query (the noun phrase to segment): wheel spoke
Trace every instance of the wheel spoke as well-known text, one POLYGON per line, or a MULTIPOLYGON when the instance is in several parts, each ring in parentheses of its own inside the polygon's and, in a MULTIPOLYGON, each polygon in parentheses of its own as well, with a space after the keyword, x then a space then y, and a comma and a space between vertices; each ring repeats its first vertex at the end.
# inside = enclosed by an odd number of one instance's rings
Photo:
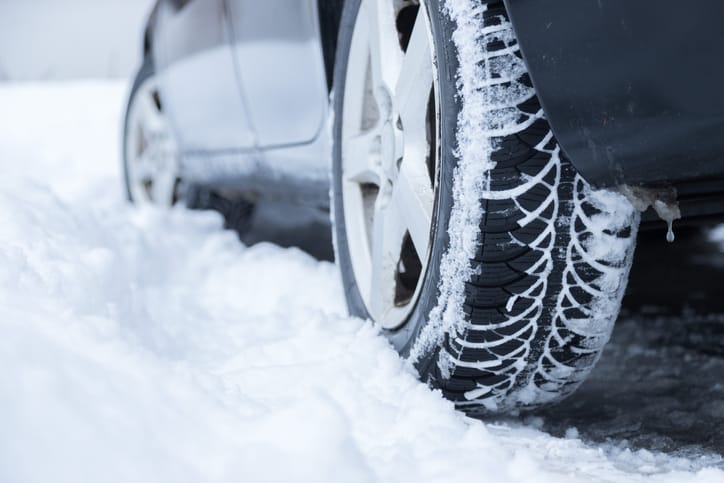
POLYGON ((369 104, 375 104, 374 96, 367 92, 372 90, 371 81, 369 77, 369 55, 368 51, 369 39, 369 29, 366 22, 361 22, 360 28, 355 29, 350 56, 350 61, 347 66, 346 91, 356 93, 352 96, 345 96, 344 101, 343 122, 344 138, 360 135, 370 122, 369 118, 372 113, 369 104))
POLYGON ((388 194, 379 196, 375 210, 372 243, 372 273, 369 299, 371 314, 377 320, 381 320, 382 316, 394 306, 395 284, 396 269, 400 258, 404 236, 406 231, 398 209, 394 202, 390 202, 388 194))
POLYGON ((422 8, 420 8, 402 64, 400 75, 395 88, 395 102, 404 126, 406 140, 412 140, 420 142, 427 137, 425 131, 428 103, 433 83, 433 74, 431 48, 422 8))
POLYGON ((431 223, 434 204, 434 194, 425 165, 417 159, 405 159, 403 163, 393 191, 392 204, 398 207, 402 219, 410 234, 419 258, 423 259, 427 254, 430 238, 431 223))
POLYGON ((384 88, 390 91, 394 88, 400 69, 400 51, 395 22, 394 2, 387 0, 363 0, 360 13, 366 15, 367 22, 363 27, 367 29, 370 65, 374 89, 384 88))
POLYGON ((426 257, 428 249, 434 197, 434 193, 427 167, 429 148, 427 124, 428 105, 433 84, 433 71, 430 41, 427 32, 423 8, 419 8, 402 66, 401 73, 395 89, 395 100, 404 128, 404 141, 403 160, 395 187, 394 199, 402 211, 413 242, 420 258, 426 257))

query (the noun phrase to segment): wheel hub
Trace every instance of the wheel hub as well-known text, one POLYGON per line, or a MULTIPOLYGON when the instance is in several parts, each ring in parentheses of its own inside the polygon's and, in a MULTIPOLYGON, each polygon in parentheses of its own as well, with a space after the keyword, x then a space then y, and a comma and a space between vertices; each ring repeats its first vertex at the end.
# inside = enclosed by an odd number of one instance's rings
POLYGON ((396 180, 402 158, 402 153, 400 148, 404 145, 402 131, 395 126, 389 119, 382 128, 381 143, 381 157, 383 169, 387 179, 393 184, 396 180))

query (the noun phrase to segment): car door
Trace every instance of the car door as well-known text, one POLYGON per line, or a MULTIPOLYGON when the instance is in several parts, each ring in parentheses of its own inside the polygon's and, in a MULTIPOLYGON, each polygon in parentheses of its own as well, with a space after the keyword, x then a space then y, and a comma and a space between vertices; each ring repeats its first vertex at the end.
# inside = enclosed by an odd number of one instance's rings
POLYGON ((316 0, 226 0, 232 33, 234 57, 238 65, 242 91, 260 148, 271 148, 312 142, 318 135, 323 125, 327 110, 328 96, 321 43, 316 0))
POLYGON ((231 38, 224 0, 162 0, 159 7, 157 27, 154 32, 153 45, 153 54, 159 79, 159 88, 164 108, 177 135, 182 152, 213 152, 254 148, 255 136, 240 91, 230 42, 231 38))

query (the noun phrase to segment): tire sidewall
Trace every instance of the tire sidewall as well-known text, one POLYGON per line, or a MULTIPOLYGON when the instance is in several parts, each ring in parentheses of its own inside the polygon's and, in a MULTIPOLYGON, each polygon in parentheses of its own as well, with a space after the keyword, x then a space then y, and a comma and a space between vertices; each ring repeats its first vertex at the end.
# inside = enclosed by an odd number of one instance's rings
MULTIPOLYGON (((432 30, 433 44, 436 52, 440 110, 440 133, 438 187, 432 223, 433 236, 430 257, 418 300, 405 324, 396 330, 380 329, 402 356, 408 355, 422 329, 428 324, 429 313, 438 305, 441 261, 449 246, 448 228, 453 204, 453 180, 458 161, 456 156, 458 115, 461 107, 456 85, 458 66, 457 54, 452 41, 454 25, 443 11, 439 0, 425 0, 421 8, 427 8, 432 30)), ((343 206, 341 166, 341 140, 344 98, 348 60, 353 30, 361 0, 348 0, 343 11, 335 66, 333 107, 334 113, 333 137, 332 198, 333 228, 336 240, 335 246, 336 256, 340 269, 349 311, 351 315, 366 319, 371 319, 359 291, 355 277, 348 247, 343 206)), ((432 351, 427 360, 418 360, 418 369, 423 373, 431 361, 432 351)))

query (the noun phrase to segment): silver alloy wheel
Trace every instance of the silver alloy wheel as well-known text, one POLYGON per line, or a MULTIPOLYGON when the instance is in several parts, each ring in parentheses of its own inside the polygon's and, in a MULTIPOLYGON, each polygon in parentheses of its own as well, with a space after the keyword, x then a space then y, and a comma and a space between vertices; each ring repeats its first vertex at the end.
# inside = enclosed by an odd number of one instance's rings
POLYGON ((431 236, 438 180, 439 116, 436 63, 430 24, 424 3, 398 0, 362 0, 353 31, 348 61, 342 118, 342 194, 349 251, 354 273, 361 296, 371 317, 385 329, 395 329, 404 323, 417 302, 430 256, 431 236))
POLYGON ((178 149, 169 125, 162 110, 155 77, 151 76, 139 86, 132 98, 128 113, 125 146, 125 165, 127 172, 128 188, 133 201, 142 204, 152 204, 170 207, 176 202, 179 180, 178 149))

